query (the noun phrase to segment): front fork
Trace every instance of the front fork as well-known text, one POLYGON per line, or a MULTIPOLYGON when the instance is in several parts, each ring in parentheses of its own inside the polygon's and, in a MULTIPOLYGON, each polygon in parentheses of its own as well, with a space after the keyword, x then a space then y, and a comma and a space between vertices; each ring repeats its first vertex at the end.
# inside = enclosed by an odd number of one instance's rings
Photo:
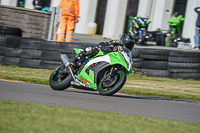
POLYGON ((116 74, 117 70, 117 68, 115 67, 111 67, 110 74, 111 78, 112 77, 116 74))
POLYGON ((110 72, 107 78, 106 79, 106 80, 110 80, 113 76, 114 77, 118 69, 117 67, 111 67, 110 72))

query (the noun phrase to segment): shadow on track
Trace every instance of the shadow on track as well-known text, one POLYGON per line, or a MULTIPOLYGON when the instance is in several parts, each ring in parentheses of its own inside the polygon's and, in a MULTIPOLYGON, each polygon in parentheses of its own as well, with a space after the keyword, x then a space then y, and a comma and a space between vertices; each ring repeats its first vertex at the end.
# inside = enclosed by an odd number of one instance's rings
MULTIPOLYGON (((114 97, 121 98, 136 99, 151 100, 161 100, 172 101, 187 102, 192 103, 196 103, 195 101, 189 100, 172 99, 165 97, 160 97, 150 96, 138 95, 134 95, 122 94, 116 93, 118 94, 115 94, 111 96, 105 96, 108 97, 114 97)), ((100 95, 97 91, 91 91, 80 89, 68 89, 64 91, 66 91, 76 93, 84 94, 97 95, 102 96, 104 95, 100 95)))

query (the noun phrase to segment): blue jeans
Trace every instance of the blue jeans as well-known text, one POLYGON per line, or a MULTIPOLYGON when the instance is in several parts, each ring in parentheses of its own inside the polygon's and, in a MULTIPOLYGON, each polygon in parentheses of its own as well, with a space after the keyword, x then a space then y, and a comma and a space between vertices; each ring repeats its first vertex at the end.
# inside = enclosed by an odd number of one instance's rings
POLYGON ((199 32, 200 28, 196 27, 195 28, 195 37, 194 35, 195 46, 199 46, 199 32))

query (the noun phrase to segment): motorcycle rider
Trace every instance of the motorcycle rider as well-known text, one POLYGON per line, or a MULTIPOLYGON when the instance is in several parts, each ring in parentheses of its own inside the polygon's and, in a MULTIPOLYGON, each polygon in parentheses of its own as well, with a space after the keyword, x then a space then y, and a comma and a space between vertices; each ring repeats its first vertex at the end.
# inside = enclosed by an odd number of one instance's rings
POLYGON ((131 51, 133 49, 135 42, 135 40, 133 36, 131 35, 125 34, 120 37, 119 41, 109 40, 111 41, 106 42, 102 42, 100 43, 96 46, 90 46, 86 48, 78 54, 72 62, 72 65, 76 68, 78 68, 83 63, 83 59, 86 57, 91 57, 95 55, 101 50, 103 52, 108 52, 106 53, 117 51, 118 49, 117 50, 116 46, 120 46, 128 48, 131 51))
MULTIPOLYGON (((135 17, 132 19, 129 31, 130 34, 135 37, 136 41, 139 40, 139 39, 141 36, 140 30, 147 30, 148 28, 148 24, 149 26, 150 21, 148 17, 143 17, 139 16, 141 17, 135 17)), ((142 15, 145 16, 147 15, 142 15)))

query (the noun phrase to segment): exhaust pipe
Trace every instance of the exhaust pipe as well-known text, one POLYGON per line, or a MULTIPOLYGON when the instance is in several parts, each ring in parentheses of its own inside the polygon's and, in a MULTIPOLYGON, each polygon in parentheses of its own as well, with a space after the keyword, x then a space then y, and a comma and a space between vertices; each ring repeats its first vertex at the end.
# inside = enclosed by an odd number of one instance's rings
POLYGON ((70 62, 68 56, 66 54, 62 54, 61 57, 62 62, 64 63, 65 67, 69 67, 67 68, 69 69, 72 76, 75 81, 75 78, 71 67, 70 66, 70 62))
POLYGON ((68 56, 66 54, 62 54, 61 57, 62 62, 65 64, 65 68, 66 67, 70 64, 68 56))

